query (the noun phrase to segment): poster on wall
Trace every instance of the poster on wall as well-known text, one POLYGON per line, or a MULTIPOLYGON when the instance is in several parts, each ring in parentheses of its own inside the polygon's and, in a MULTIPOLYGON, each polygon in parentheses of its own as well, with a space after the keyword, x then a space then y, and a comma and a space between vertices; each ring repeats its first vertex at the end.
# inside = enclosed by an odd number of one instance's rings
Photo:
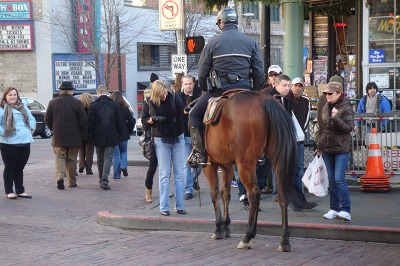
POLYGON ((27 21, 25 22, 5 22, 7 23, 0 22, 0 50, 6 50, 10 51, 15 50, 15 51, 20 50, 31 50, 35 49, 33 44, 34 42, 33 26, 31 21, 27 21))
POLYGON ((52 62, 53 72, 53 92, 59 92, 59 87, 62 81, 71 81, 75 87, 75 91, 84 92, 95 92, 98 85, 101 81, 97 77, 96 72, 96 68, 101 74, 100 79, 102 79, 103 67, 103 60, 104 59, 100 58, 98 68, 96 65, 96 61, 94 55, 83 55, 61 54, 53 54, 52 62))
POLYGON ((389 88, 389 74, 387 73, 381 73, 379 74, 370 74, 370 82, 375 82, 379 89, 380 88, 389 88))

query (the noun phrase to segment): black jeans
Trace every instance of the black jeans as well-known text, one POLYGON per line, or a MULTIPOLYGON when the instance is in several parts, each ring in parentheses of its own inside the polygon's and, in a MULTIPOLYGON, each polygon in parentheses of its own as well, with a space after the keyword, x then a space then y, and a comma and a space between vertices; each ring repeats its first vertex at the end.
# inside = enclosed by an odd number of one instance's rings
POLYGON ((5 194, 14 193, 13 188, 13 182, 15 185, 15 193, 18 194, 24 193, 25 191, 23 184, 23 170, 29 158, 30 154, 30 144, 13 145, 7 144, 2 143, 0 147, 1 153, 3 159, 4 165, 3 178, 4 180, 5 194))
POLYGON ((148 189, 152 189, 153 185, 153 181, 156 170, 157 170, 158 162, 156 154, 154 145, 151 145, 151 158, 149 162, 150 163, 149 166, 145 182, 145 187, 148 189))
POLYGON ((213 92, 212 93, 208 92, 201 96, 196 104, 190 112, 189 114, 190 124, 192 126, 199 129, 201 133, 202 131, 203 133, 203 121, 204 115, 206 111, 208 103, 208 100, 212 97, 216 97, 221 96, 224 91, 222 90, 217 90, 213 92))

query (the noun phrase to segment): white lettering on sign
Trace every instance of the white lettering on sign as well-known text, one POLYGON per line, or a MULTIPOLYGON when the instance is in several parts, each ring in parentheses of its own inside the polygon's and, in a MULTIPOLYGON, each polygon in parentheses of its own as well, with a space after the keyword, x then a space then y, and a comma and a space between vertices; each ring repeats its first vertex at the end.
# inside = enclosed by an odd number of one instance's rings
POLYGON ((0 27, 0 50, 33 50, 32 44, 31 37, 31 25, 6 25, 2 24, 0 27))
POLYGON ((95 61, 89 61, 69 60, 61 61, 63 60, 58 60, 54 62, 56 86, 58 88, 62 82, 62 81, 67 80, 71 81, 77 90, 95 90, 97 82, 96 81, 96 72, 93 66, 95 65, 95 61))

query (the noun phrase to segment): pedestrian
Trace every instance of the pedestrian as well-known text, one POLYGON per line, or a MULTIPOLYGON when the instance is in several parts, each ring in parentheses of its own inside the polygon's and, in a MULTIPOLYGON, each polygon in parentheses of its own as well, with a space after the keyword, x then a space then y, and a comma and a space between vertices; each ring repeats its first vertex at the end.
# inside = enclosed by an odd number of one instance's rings
MULTIPOLYGON (((311 108, 310 100, 307 96, 303 96, 304 82, 301 77, 295 77, 292 82, 291 90, 288 94, 288 98, 292 105, 292 110, 304 134, 306 134, 307 128, 309 123, 311 108)), ((304 174, 304 140, 302 140, 297 142, 298 149, 297 150, 297 155, 295 172, 294 183, 299 190, 303 192, 303 187, 302 178, 304 174)))
POLYGON ((127 156, 128 142, 133 131, 135 123, 134 119, 125 100, 120 92, 114 91, 110 97, 113 100, 118 104, 121 116, 122 122, 122 130, 119 139, 119 143, 115 147, 113 162, 113 179, 121 179, 121 171, 124 177, 128 177, 128 172, 127 168, 128 164, 127 156))
POLYGON ((268 69, 268 85, 263 89, 268 91, 265 92, 268 92, 274 88, 275 88, 276 84, 276 77, 282 74, 282 68, 278 65, 271 65, 268 69))
POLYGON ((3 175, 5 192, 7 199, 17 199, 17 197, 26 198, 31 198, 32 196, 26 193, 23 183, 23 171, 30 155, 30 145, 33 141, 32 132, 34 132, 36 125, 36 121, 27 106, 23 104, 19 96, 17 89, 13 87, 7 87, 4 91, 0 106, 0 131, 1 143, 0 148, 4 166, 3 175), (15 194, 13 188, 13 184, 15 188, 15 194))
MULTIPOLYGON (((280 67, 275 65, 270 67, 268 76, 271 78, 271 84, 273 84, 270 89, 269 94, 278 98, 280 102, 292 116, 291 106, 291 102, 286 97, 290 91, 291 80, 288 76, 283 74, 275 75, 279 70, 281 71, 280 67)), ((272 180, 272 201, 279 202, 279 198, 277 196, 277 183, 275 174, 272 172, 271 178, 272 180)), ((272 169, 272 164, 271 166, 268 159, 267 166, 260 168, 266 170, 272 169)), ((261 173, 259 173, 265 175, 269 173, 261 173)))
MULTIPOLYGON (((366 86, 366 94, 361 98, 357 108, 357 113, 384 113, 391 112, 392 108, 389 99, 379 92, 378 85, 374 82, 369 82, 366 86)), ((367 132, 371 132, 371 128, 379 128, 379 132, 386 132, 386 126, 390 120, 382 120, 379 124, 372 122, 358 121, 357 126, 363 126, 361 125, 367 126, 367 132)))
POLYGON ((109 181, 109 176, 115 149, 115 146, 119 143, 119 139, 122 131, 122 123, 121 116, 118 104, 108 97, 107 87, 104 85, 99 85, 97 91, 98 99, 92 103, 89 113, 88 122, 88 128, 89 140, 94 143, 96 149, 100 188, 104 190, 110 190, 109 181))
POLYGON ((183 115, 184 105, 179 96, 173 91, 169 90, 163 82, 159 81, 155 81, 152 85, 151 97, 147 109, 145 104, 143 111, 142 118, 146 125, 152 127, 152 135, 157 156, 159 169, 159 183, 160 205, 160 213, 165 216, 170 216, 169 192, 170 188, 170 167, 172 161, 175 195, 175 208, 178 214, 186 214, 183 201, 183 173, 185 162, 185 152, 183 115))
POLYGON ((174 90, 177 94, 178 93, 181 91, 182 91, 182 81, 181 83, 182 77, 186 74, 182 73, 176 73, 175 75, 174 86, 174 90))
MULTIPOLYGON (((181 79, 181 90, 179 90, 178 95, 186 106, 202 95, 194 90, 195 83, 194 77, 190 75, 184 75, 181 79)), ((184 189, 184 197, 187 201, 193 198, 193 188, 198 188, 198 184, 195 177, 200 174, 201 170, 200 168, 191 168, 186 162, 184 170, 184 178, 185 182, 184 189), (197 182, 195 186, 195 181, 197 182)), ((188 158, 192 150, 191 140, 190 135, 189 128, 189 114, 185 109, 184 114, 184 128, 185 150, 185 158, 188 158)))
POLYGON ((157 74, 155 73, 151 73, 150 78, 150 83, 148 87, 143 91, 143 100, 148 97, 150 97, 151 89, 151 85, 154 81, 159 80, 159 78, 157 74))
MULTIPOLYGON (((93 175, 92 167, 93 163, 94 145, 89 140, 87 129, 87 122, 84 131, 81 135, 82 137, 82 141, 81 145, 79 149, 79 165, 78 169, 79 173, 83 173, 86 167, 86 174, 89 175, 93 175)), ((92 95, 89 93, 84 93, 80 95, 80 100, 87 116, 88 118, 91 103, 93 103, 94 99, 92 95)))
POLYGON ((327 84, 326 88, 323 92, 327 99, 327 103, 323 107, 321 113, 322 126, 321 131, 322 131, 320 140, 318 143, 315 153, 318 157, 322 155, 327 169, 329 181, 330 205, 330 210, 322 216, 326 219, 331 219, 336 218, 347 221, 351 221, 351 216, 350 212, 351 206, 350 196, 345 177, 346 168, 348 163, 352 146, 351 133, 354 127, 354 112, 350 102, 343 94, 343 84, 336 82, 331 82, 327 84))
MULTIPOLYGON (((145 183, 145 202, 148 203, 152 203, 152 192, 154 176, 157 169, 158 163, 158 161, 154 145, 151 145, 151 149, 150 151, 151 155, 149 161, 149 165, 146 176, 145 183)), ((147 124, 148 116, 142 116, 148 113, 150 97, 148 97, 144 99, 143 105, 143 109, 141 120, 142 121, 143 133, 144 134, 146 139, 152 138, 152 130, 151 125, 147 124)))
POLYGON ((250 89, 259 90, 265 81, 263 63, 260 54, 260 49, 254 40, 250 37, 238 31, 238 17, 236 11, 231 8, 225 8, 218 13, 216 24, 222 32, 210 40, 204 48, 200 56, 198 67, 199 85, 202 90, 208 90, 199 100, 190 113, 190 133, 192 140, 193 151, 188 159, 190 167, 205 167, 207 162, 207 156, 204 145, 203 118, 210 98, 220 96, 224 91, 237 88, 250 89), (211 84, 212 88, 207 86, 207 78, 211 84))
POLYGON ((60 95, 50 101, 45 116, 45 123, 52 132, 53 136, 52 140, 52 144, 55 156, 55 173, 57 184, 57 188, 61 190, 65 189, 64 182, 64 178, 66 176, 68 187, 77 187, 76 174, 78 152, 82 142, 81 134, 85 129, 87 121, 87 117, 84 109, 80 101, 73 97, 73 84, 69 81, 63 81, 59 87, 60 91, 60 95))

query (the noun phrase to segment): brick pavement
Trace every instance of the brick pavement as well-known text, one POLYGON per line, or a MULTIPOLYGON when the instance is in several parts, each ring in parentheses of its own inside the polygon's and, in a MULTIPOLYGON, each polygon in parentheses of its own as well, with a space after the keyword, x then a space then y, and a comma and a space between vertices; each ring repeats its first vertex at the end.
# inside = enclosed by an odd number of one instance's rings
MULTIPOLYGON (((258 235, 254 241, 254 248, 250 250, 239 250, 235 248, 243 236, 242 232, 232 234, 231 238, 218 241, 211 239, 211 233, 198 232, 158 231, 127 230, 99 225, 96 221, 97 212, 103 210, 142 210, 148 207, 143 199, 143 186, 146 167, 128 166, 129 176, 120 180, 111 180, 112 191, 100 191, 96 176, 78 175, 78 188, 67 188, 63 191, 57 190, 53 172, 53 156, 48 140, 35 139, 30 160, 25 172, 25 183, 26 191, 33 195, 33 199, 9 200, 0 196, 0 265, 167 265, 319 265, 343 265, 351 263, 355 265, 398 265, 397 257, 400 244, 388 244, 297 238, 291 238, 292 253, 280 253, 276 251, 279 241, 279 237, 262 235, 258 235)), ((0 162, 0 172, 4 167, 0 162)), ((1 188, 4 181, 0 180, 1 188)), ((158 185, 155 181, 155 191, 158 185)))

